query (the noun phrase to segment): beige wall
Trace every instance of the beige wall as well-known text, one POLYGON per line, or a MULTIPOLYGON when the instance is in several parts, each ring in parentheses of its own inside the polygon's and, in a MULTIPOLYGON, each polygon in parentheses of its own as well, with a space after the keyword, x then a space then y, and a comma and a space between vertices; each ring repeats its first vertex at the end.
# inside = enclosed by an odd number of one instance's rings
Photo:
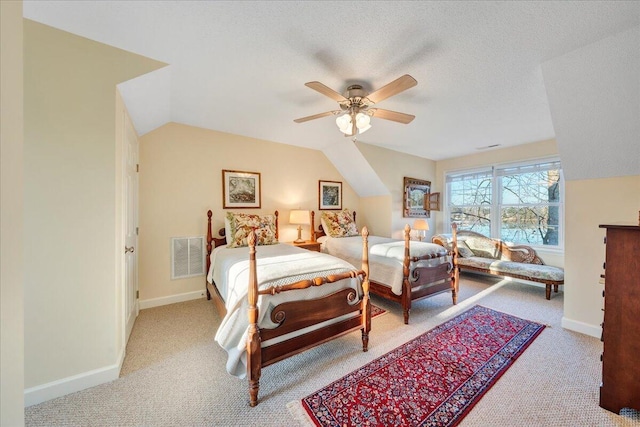
POLYGON ((390 236, 392 228, 392 195, 382 196, 365 197, 361 198, 357 207, 355 207, 357 221, 360 227, 367 226, 370 235, 385 236, 390 236))
MULTIPOLYGON (((250 213, 270 213, 279 210, 280 241, 293 241, 297 236, 296 226, 288 223, 289 210, 299 208, 313 210, 317 213, 316 228, 319 223, 318 198, 318 180, 343 181, 343 207, 358 206, 358 197, 321 151, 313 150, 183 125, 171 123, 145 135, 140 140, 140 192, 139 279, 141 303, 187 293, 204 291, 205 277, 171 280, 170 237, 206 236, 206 211, 212 209, 214 233, 224 225, 222 202, 222 169, 258 172, 261 174, 262 195, 262 208, 237 210, 250 213)), ((303 225, 303 238, 310 239, 310 228, 303 225)))
POLYGON ((565 234, 566 238, 565 253, 565 296, 563 326, 568 328, 599 337, 603 303, 602 294, 603 287, 598 283, 605 258, 605 246, 602 241, 606 233, 599 225, 621 223, 637 225, 640 208, 640 175, 634 176, 588 180, 568 181, 565 186, 566 197, 565 234))
POLYGON ((116 187, 117 162, 115 129, 116 119, 116 84, 160 67, 164 64, 104 45, 35 22, 24 20, 25 81, 25 192, 24 239, 27 264, 25 272, 25 380, 27 405, 59 394, 117 377, 120 359, 124 352, 117 318, 122 315, 118 295, 122 282, 117 273, 119 248, 116 203, 121 189, 116 187))
POLYGON ((22 235, 23 229, 23 38, 22 1, 1 1, 0 6, 0 113, 0 175, 0 203, 2 210, 0 217, 1 246, 0 251, 0 328, 0 426, 24 426, 24 363, 23 276, 24 264, 22 235))
MULTIPOLYGON (((374 230, 376 235, 389 236, 395 238, 403 238, 403 230, 406 224, 413 225, 413 219, 403 217, 403 209, 404 177, 408 177, 430 181, 434 184, 437 163, 431 160, 367 144, 360 143, 356 145, 391 193, 391 197, 381 198, 367 198, 360 201, 363 205, 361 209, 362 219, 375 225, 374 230), (387 225, 383 228, 382 221, 387 221, 387 225)), ((427 241, 433 234, 434 224, 433 215, 428 220, 431 231, 427 231, 427 241)))

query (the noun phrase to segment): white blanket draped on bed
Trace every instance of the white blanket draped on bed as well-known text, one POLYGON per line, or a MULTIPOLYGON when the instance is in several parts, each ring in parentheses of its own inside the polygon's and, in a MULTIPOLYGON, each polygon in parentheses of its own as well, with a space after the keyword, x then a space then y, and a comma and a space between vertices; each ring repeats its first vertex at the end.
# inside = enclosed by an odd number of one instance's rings
MULTIPOLYGON (((368 239, 370 251, 369 261, 370 271, 370 280, 391 287, 392 292, 398 295, 402 295, 403 268, 402 263, 404 259, 404 241, 377 236, 369 236, 368 239)), ((361 258, 362 246, 362 238, 358 236, 335 238, 324 236, 319 239, 322 244, 322 250, 327 253, 350 262, 356 262, 361 258)), ((426 242, 410 241, 410 256, 415 257, 442 253, 444 249, 439 245, 426 242)), ((442 258, 421 261, 421 266, 434 266, 442 263, 442 258)))
MULTIPOLYGON (((211 266, 207 278, 210 284, 214 282, 220 294, 224 299, 227 312, 214 338, 228 353, 227 367, 228 372, 241 378, 246 376, 246 343, 248 323, 248 311, 249 251, 247 247, 235 248, 218 247, 211 253, 211 266)), ((355 269, 354 266, 345 261, 325 254, 302 249, 286 244, 259 246, 256 249, 258 289, 264 289, 270 286, 291 283, 301 280, 323 277, 355 269)), ((261 328, 275 326, 267 315, 278 304, 287 301, 318 298, 344 288, 355 289, 360 298, 362 293, 359 279, 352 278, 321 286, 284 292, 278 295, 260 296, 258 300, 259 316, 258 323, 261 328)))

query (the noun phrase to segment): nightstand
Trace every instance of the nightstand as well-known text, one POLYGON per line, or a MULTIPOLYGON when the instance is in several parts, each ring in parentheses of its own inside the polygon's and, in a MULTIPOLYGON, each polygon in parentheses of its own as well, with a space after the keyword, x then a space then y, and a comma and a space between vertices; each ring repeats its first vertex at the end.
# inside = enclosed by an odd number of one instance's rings
POLYGON ((321 244, 318 242, 310 241, 306 241, 301 243, 289 242, 289 243, 297 247, 298 247, 312 251, 315 251, 320 252, 321 250, 321 244))

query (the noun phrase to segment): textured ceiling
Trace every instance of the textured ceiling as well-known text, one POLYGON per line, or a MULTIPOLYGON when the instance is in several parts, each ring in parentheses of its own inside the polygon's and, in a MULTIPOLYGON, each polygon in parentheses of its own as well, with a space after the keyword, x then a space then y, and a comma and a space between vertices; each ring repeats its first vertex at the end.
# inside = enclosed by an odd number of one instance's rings
POLYGON ((378 107, 416 115, 416 119, 408 125, 373 118, 371 130, 357 138, 362 142, 437 160, 476 152, 481 147, 496 144, 506 147, 555 137, 540 64, 639 24, 640 2, 552 2, 381 2, 249 1, 217 2, 157 1, 24 1, 24 17, 170 64, 151 83, 142 81, 140 90, 132 81, 125 99, 139 133, 145 133, 168 120, 282 143, 322 149, 344 140, 331 116, 296 125, 292 119, 336 109, 336 102, 304 86, 305 82, 317 80, 342 93, 350 83, 360 83, 372 91, 404 74, 413 75, 419 85, 380 103, 378 107))

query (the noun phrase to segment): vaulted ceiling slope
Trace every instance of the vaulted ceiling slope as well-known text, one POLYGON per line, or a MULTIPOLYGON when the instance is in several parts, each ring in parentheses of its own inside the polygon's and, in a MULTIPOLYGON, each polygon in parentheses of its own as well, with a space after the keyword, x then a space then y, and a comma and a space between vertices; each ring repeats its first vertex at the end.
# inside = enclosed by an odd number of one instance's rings
MULTIPOLYGON (((359 83, 369 90, 374 90, 404 74, 411 74, 419 85, 380 103, 381 108, 413 114, 417 118, 408 125, 372 118, 372 129, 358 137, 359 141, 435 160, 475 153, 480 148, 496 144, 506 147, 556 137, 544 81, 541 64, 640 25, 640 1, 457 2, 261 1, 224 2, 159 1, 151 2, 95 1, 24 1, 24 17, 170 64, 149 82, 142 77, 143 91, 132 85, 125 99, 138 131, 143 134, 168 121, 176 122, 273 141, 323 150, 345 140, 330 116, 297 125, 295 118, 335 109, 335 102, 305 87, 303 83, 316 80, 342 93, 350 83, 359 83)), ((558 109, 572 107, 559 102, 558 109)), ((589 70, 572 70, 576 75, 589 70)))

